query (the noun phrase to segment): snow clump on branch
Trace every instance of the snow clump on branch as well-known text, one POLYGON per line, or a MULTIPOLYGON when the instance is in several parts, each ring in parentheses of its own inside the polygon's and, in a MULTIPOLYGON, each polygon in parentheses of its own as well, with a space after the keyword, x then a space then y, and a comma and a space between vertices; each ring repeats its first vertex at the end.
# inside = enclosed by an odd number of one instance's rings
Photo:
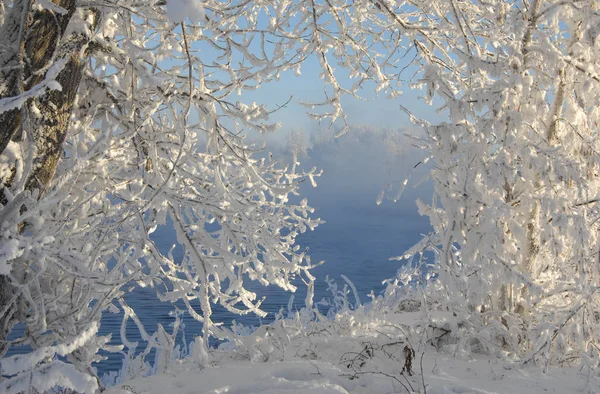
POLYGON ((202 3, 198 0, 167 0, 167 15, 169 19, 176 23, 182 23, 187 17, 192 22, 201 23, 205 18, 205 11, 202 3))

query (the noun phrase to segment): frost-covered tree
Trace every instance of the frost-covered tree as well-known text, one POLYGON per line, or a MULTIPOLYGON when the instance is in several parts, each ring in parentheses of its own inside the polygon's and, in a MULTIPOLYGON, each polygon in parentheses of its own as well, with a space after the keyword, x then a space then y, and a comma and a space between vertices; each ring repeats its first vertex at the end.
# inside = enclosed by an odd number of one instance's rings
POLYGON ((437 29, 445 34, 436 40, 438 48, 447 48, 447 53, 426 42, 415 44, 422 57, 422 80, 430 97, 437 96, 450 117, 441 124, 424 124, 429 137, 424 140, 434 164, 432 175, 436 190, 433 204, 420 206, 421 212, 430 217, 435 233, 424 241, 437 255, 439 282, 448 298, 443 302, 458 315, 468 335, 457 345, 517 352, 525 360, 565 361, 584 354, 598 361, 598 333, 599 237, 597 197, 600 190, 598 144, 600 69, 600 8, 596 1, 553 1, 536 0, 520 2, 448 2, 445 6, 425 10, 437 29))
POLYGON ((347 32, 346 47, 336 46, 340 64, 349 67, 360 83, 370 79, 378 81, 377 87, 396 97, 397 82, 406 76, 413 88, 422 90, 424 101, 441 109, 443 121, 433 124, 420 120, 405 109, 413 122, 423 127, 427 136, 416 140, 429 154, 435 191, 431 205, 419 202, 420 212, 430 218, 434 231, 406 255, 428 250, 436 255, 436 264, 425 268, 435 279, 430 296, 452 315, 458 351, 487 350, 494 352, 512 351, 525 361, 566 361, 583 355, 594 364, 598 359, 600 261, 598 232, 600 183, 598 173, 600 162, 598 141, 600 70, 600 7, 597 1, 530 0, 526 1, 373 1, 356 2, 352 10, 340 7, 333 13, 342 34, 347 32), (375 34, 382 40, 367 41, 369 47, 360 44, 360 38, 375 34))
MULTIPOLYGON (((286 69, 294 69, 321 44, 308 36, 315 26, 302 20, 303 29, 290 27, 297 13, 305 13, 304 3, 166 1, 105 0, 79 1, 6 0, 0 4, 0 353, 15 345, 31 345, 33 354, 2 359, 0 392, 18 392, 27 386, 40 391, 58 384, 80 391, 93 391, 97 385, 90 363, 98 359, 97 350, 106 346, 108 338, 95 336, 102 312, 120 305, 127 319, 135 315, 121 297, 133 284, 153 287, 161 301, 183 300, 190 315, 203 322, 203 336, 198 351, 207 346, 208 336, 226 337, 227 333, 211 321, 211 304, 216 303, 235 313, 263 315, 257 295, 245 289, 248 280, 293 291, 292 278, 302 276, 310 285, 310 260, 294 243, 296 235, 318 224, 305 200, 295 206, 287 201, 302 178, 314 178, 315 172, 297 173, 254 155, 255 148, 243 138, 247 132, 269 133, 278 126, 268 122, 270 109, 260 104, 243 102, 237 95, 276 78, 286 69), (150 237, 158 226, 172 226, 185 255, 181 261, 161 252, 150 237), (24 323, 24 334, 8 339, 15 323, 24 323), (70 366, 54 356, 67 356, 70 366)), ((158 346, 166 341, 160 331, 149 340, 158 346)))

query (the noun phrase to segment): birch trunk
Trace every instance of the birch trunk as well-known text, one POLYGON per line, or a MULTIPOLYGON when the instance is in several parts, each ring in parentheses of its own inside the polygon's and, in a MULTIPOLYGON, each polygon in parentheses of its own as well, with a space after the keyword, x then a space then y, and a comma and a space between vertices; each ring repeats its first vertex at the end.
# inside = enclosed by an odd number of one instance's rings
MULTIPOLYGON (((0 114, 0 152, 4 151, 11 140, 20 141, 26 135, 33 140, 33 166, 29 174, 25 174, 25 189, 41 197, 51 181, 56 169, 62 152, 71 113, 83 72, 85 60, 82 56, 89 42, 89 37, 76 33, 65 36, 69 22, 73 19, 76 9, 75 0, 51 0, 55 4, 68 12, 62 14, 47 10, 35 10, 31 9, 32 1, 15 1, 0 30, 0 48, 4 48, 0 54, 0 80, 4 89, 0 91, 0 99, 15 96, 33 88, 43 80, 48 66, 58 59, 66 59, 66 65, 56 79, 62 87, 62 91, 54 90, 34 100, 39 113, 36 117, 29 116, 29 109, 33 103, 31 100, 22 107, 0 114)), ((5 340, 15 323, 24 319, 27 307, 17 295, 18 288, 13 286, 10 280, 19 280, 19 274, 13 270, 12 277, 0 276, 0 348, 0 358, 9 349, 5 340)), ((15 174, 15 169, 7 179, 0 179, 0 203, 5 204, 7 200, 3 188, 10 188, 15 174)))

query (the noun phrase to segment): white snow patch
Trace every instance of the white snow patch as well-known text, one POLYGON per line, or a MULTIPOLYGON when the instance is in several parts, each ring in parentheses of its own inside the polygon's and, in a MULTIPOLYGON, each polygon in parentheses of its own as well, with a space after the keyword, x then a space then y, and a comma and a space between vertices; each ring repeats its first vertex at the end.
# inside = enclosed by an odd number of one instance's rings
POLYGON ((20 244, 17 240, 12 239, 4 241, 0 244, 0 274, 5 275, 10 274, 12 268, 11 261, 17 258, 23 254, 24 249, 20 247, 20 244))
MULTIPOLYGON (((594 373, 590 374, 576 365, 559 368, 550 367, 545 374, 540 366, 520 366, 498 358, 480 355, 473 359, 457 357, 448 352, 438 351, 432 346, 419 346, 412 364, 412 374, 403 373, 403 353, 407 344, 417 342, 407 340, 403 333, 423 321, 422 312, 378 314, 379 318, 369 315, 364 306, 354 311, 339 312, 333 321, 314 322, 310 335, 290 320, 278 321, 268 326, 263 326, 250 335, 237 337, 236 346, 226 346, 209 350, 211 362, 202 367, 192 358, 174 362, 166 373, 149 377, 130 380, 121 386, 110 388, 105 394, 158 393, 250 394, 254 393, 371 394, 387 393, 468 394, 532 394, 600 392, 600 378, 594 373)), ((443 316, 435 316, 433 320, 439 320, 443 316)))
MULTIPOLYGON (((122 386, 109 389, 105 394, 157 393, 248 394, 268 393, 355 394, 374 394, 395 392, 406 393, 401 385, 388 377, 376 373, 363 375, 353 379, 348 379, 348 370, 334 362, 299 360, 293 361, 258 363, 239 361, 229 361, 226 365, 201 369, 194 363, 185 360, 166 374, 132 380, 122 386)), ((502 394, 537 394, 586 392, 585 378, 574 368, 555 368, 544 374, 538 366, 515 371, 506 368, 501 361, 485 358, 470 361, 460 360, 433 352, 424 358, 423 365, 425 376, 424 381, 428 394, 502 394)), ((421 380, 408 377, 417 393, 424 393, 421 380)), ((594 392, 599 386, 594 385, 586 387, 594 392)))
POLYGON ((201 1, 199 0, 167 0, 167 15, 169 19, 176 23, 180 23, 187 19, 193 22, 201 23, 205 18, 205 11, 201 1))
POLYGON ((9 141, 8 144, 0 156, 0 179, 7 179, 10 175, 11 172, 17 161, 22 160, 20 147, 18 143, 13 141, 9 141))

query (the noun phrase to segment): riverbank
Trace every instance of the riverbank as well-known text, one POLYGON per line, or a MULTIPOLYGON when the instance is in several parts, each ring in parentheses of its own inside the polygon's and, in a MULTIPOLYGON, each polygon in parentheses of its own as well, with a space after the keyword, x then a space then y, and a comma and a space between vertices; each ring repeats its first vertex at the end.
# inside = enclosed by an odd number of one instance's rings
MULTIPOLYGON (((432 330, 419 323, 424 320, 421 312, 391 311, 369 305, 353 311, 346 310, 329 319, 310 316, 305 312, 295 313, 270 325, 264 325, 250 335, 236 335, 232 341, 205 353, 202 348, 185 359, 173 361, 164 371, 154 376, 134 379, 109 389, 106 394, 179 393, 317 393, 321 394, 342 393, 411 393, 434 394, 457 393, 471 394, 508 393, 538 394, 557 393, 600 393, 600 382, 595 371, 572 365, 545 368, 539 365, 522 365, 517 361, 480 354, 459 353, 443 330, 432 330)), ((429 321, 441 327, 453 318, 442 313, 429 315, 429 321)))

